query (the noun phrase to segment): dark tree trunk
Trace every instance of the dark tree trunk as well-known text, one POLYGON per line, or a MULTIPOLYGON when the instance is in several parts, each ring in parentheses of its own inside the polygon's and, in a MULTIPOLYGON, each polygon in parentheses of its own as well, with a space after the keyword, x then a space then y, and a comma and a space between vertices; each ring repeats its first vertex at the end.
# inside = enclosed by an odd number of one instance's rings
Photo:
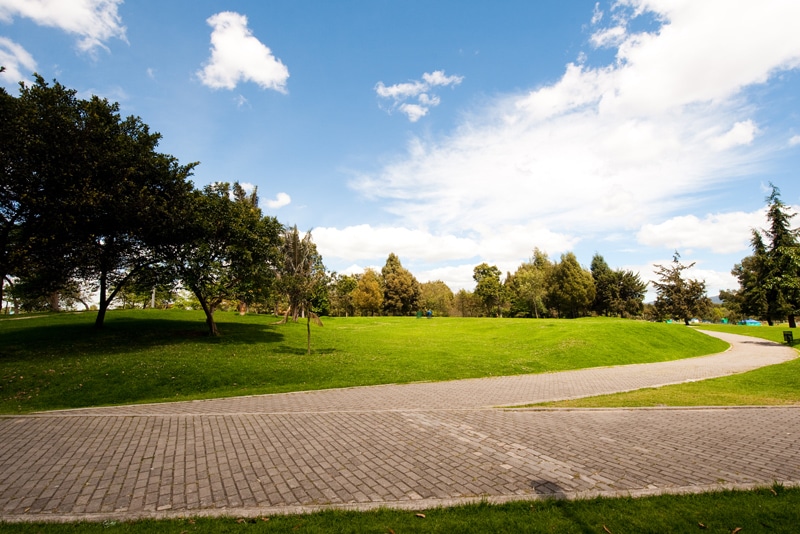
POLYGON ((216 324, 213 317, 215 311, 215 307, 213 304, 209 304, 206 299, 200 296, 199 292, 195 291, 195 296, 197 297, 206 316, 206 323, 208 327, 210 336, 215 337, 219 336, 219 332, 216 324))
POLYGON ((109 303, 106 297, 107 289, 107 276, 105 272, 102 272, 100 277, 99 300, 99 305, 97 317, 94 325, 95 329, 102 329, 104 325, 104 320, 109 303))
POLYGON ((796 321, 795 316, 794 314, 790 314, 789 316, 788 314, 788 319, 789 327, 792 328, 796 328, 796 321))

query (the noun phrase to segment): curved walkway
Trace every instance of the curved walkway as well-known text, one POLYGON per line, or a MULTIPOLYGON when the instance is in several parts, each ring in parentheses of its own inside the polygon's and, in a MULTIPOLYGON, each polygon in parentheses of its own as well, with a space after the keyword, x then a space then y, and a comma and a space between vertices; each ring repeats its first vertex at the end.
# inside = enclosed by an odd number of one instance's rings
POLYGON ((577 410, 511 410, 498 407, 608 393, 723 376, 793 359, 798 352, 781 345, 747 337, 707 332, 730 343, 732 349, 720 354, 677 361, 524 376, 382 386, 186 402, 72 410, 0 418, 0 521, 128 519, 193 515, 249 516, 308 511, 329 507, 366 509, 381 506, 416 508, 454 504, 482 498, 492 501, 550 496, 638 495, 800 482, 800 407, 577 410))

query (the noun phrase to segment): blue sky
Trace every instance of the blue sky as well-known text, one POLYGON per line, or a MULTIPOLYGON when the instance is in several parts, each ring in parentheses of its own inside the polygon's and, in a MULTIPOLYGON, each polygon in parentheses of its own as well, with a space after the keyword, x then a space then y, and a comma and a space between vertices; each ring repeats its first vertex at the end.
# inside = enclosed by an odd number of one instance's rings
POLYGON ((764 226, 763 207, 769 181, 781 188, 783 200, 798 209, 800 153, 800 1, 764 0, 479 1, 354 0, 350 1, 74 0, 0 0, 0 83, 15 95, 20 80, 30 81, 34 72, 87 95, 96 94, 120 103, 123 115, 137 115, 164 137, 159 149, 186 163, 200 161, 193 179, 198 186, 221 180, 257 185, 264 212, 312 233, 329 269, 347 273, 383 264, 391 251, 422 281, 442 279, 453 289, 473 289, 472 268, 484 261, 511 272, 538 247, 555 259, 571 250, 586 267, 596 251, 614 268, 633 269, 650 280, 654 264, 669 262, 676 248, 685 261, 697 261, 689 276, 707 280, 710 295, 737 285, 729 270, 748 253, 750 228, 764 226))

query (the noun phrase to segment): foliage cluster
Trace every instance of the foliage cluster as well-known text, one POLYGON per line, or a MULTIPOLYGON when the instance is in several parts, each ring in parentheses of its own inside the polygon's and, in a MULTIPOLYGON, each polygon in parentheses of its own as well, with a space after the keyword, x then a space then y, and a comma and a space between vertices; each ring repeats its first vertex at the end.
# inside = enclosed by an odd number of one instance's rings
POLYGON ((294 311, 317 303, 314 286, 321 286, 322 263, 309 237, 297 241, 297 230, 289 231, 274 218, 262 215, 256 189, 248 193, 241 185, 218 182, 197 190, 189 179, 197 163, 182 165, 172 156, 156 152, 160 137, 137 117, 121 118, 118 104, 94 96, 86 100, 57 82, 50 86, 38 74, 33 85, 21 84, 18 98, 0 89, 0 271, 0 301, 12 303, 16 311, 59 311, 63 305, 83 304, 88 310, 92 298, 99 299, 95 327, 102 328, 111 302, 169 307, 191 292, 191 302, 203 310, 210 335, 219 334, 213 315, 217 309, 258 307, 273 310, 283 306, 294 311), (292 256, 299 242, 309 254, 302 260, 292 256))

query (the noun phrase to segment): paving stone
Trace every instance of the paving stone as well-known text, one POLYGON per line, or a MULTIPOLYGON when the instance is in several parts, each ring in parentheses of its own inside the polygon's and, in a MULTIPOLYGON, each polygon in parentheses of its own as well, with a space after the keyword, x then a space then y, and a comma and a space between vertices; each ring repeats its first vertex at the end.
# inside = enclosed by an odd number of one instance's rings
POLYGON ((733 345, 726 353, 681 361, 525 376, 333 390, 202 401, 58 411, 18 417, 0 417, 0 521, 174 517, 193 513, 266 514, 348 504, 366 508, 389 505, 424 507, 457 502, 465 497, 534 498, 538 496, 631 495, 781 482, 800 484, 800 407, 583 410, 515 410, 496 407, 597 394, 719 376, 785 361, 798 355, 793 349, 737 336, 718 335, 733 345))

